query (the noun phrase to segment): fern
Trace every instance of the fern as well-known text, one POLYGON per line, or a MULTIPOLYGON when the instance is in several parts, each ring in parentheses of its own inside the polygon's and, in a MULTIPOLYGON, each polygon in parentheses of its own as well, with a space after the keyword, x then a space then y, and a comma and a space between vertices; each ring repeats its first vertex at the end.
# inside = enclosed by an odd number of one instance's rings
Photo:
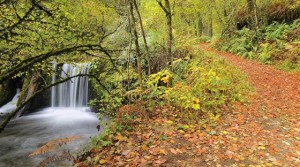
POLYGON ((32 152, 29 156, 34 156, 50 152, 63 145, 63 144, 67 144, 67 143, 77 139, 81 137, 77 136, 70 136, 72 137, 58 139, 50 141, 44 145, 32 152))
POLYGON ((38 167, 45 167, 45 166, 54 162, 66 160, 73 161, 75 158, 67 151, 63 151, 65 152, 61 152, 63 153, 59 155, 54 155, 49 157, 45 159, 41 162, 39 163, 38 167))

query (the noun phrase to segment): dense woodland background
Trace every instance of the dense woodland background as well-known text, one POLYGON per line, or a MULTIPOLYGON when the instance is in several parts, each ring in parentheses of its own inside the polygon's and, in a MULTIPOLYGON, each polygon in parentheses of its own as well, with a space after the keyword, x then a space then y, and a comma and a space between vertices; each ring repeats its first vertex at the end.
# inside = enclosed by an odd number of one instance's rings
MULTIPOLYGON (((299 72, 300 1, 298 0, 151 0, 12 0, 0 0, 0 107, 13 97, 17 88, 21 88, 21 94, 18 104, 18 108, 5 119, 0 128, 1 132, 12 117, 23 115, 30 111, 47 105, 47 96, 44 92, 52 86, 69 79, 63 79, 57 83, 51 83, 52 67, 51 62, 64 63, 62 62, 76 63, 91 62, 91 69, 89 74, 92 84, 90 105, 97 111, 104 112, 115 117, 119 126, 115 130, 132 128, 130 124, 137 116, 143 116, 157 106, 168 106, 170 110, 178 109, 186 122, 197 122, 199 117, 206 115, 212 120, 219 118, 222 110, 235 102, 245 102, 251 87, 246 81, 244 74, 234 67, 216 56, 199 50, 196 46, 202 43, 210 43, 212 47, 238 55, 251 60, 274 66, 279 69, 291 72, 299 72)), ((103 140, 104 135, 97 140, 103 140)), ((103 146, 111 144, 104 142, 103 146)))

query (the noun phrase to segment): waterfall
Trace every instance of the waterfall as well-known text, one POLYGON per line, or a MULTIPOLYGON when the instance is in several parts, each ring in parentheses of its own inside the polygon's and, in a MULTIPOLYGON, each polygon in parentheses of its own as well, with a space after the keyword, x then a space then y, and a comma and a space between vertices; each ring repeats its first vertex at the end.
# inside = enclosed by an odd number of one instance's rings
POLYGON ((2 114, 6 114, 11 112, 17 108, 17 102, 19 98, 20 94, 20 89, 18 89, 17 88, 16 93, 12 100, 6 104, 1 107, 0 108, 0 115, 2 114))
MULTIPOLYGON (((87 106, 88 98, 88 76, 80 76, 82 77, 77 77, 73 78, 66 82, 65 82, 53 87, 51 91, 51 106, 54 107, 73 107, 71 108, 80 107, 85 107, 87 106)), ((62 69, 60 76, 61 77, 56 77, 56 74, 53 74, 52 79, 52 83, 55 83, 58 79, 56 78, 60 78, 63 79, 69 77, 75 76, 79 74, 86 74, 88 73, 90 64, 88 63, 85 63, 81 64, 63 64, 62 69)), ((53 67, 56 72, 57 70, 57 66, 54 62, 53 67)))

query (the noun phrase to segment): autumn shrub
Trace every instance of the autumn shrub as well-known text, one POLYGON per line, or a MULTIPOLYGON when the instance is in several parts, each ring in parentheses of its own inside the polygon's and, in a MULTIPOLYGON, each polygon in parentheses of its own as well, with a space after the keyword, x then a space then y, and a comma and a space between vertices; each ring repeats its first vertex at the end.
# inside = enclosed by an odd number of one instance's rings
POLYGON ((222 59, 210 54, 194 50, 193 53, 195 57, 189 60, 179 59, 173 62, 172 67, 151 75, 147 80, 147 88, 152 90, 149 94, 149 98, 157 97, 161 100, 165 101, 169 104, 177 107, 184 111, 200 113, 206 112, 217 113, 219 108, 234 101, 245 101, 245 94, 249 88, 245 81, 245 76, 235 68, 229 65, 222 59))

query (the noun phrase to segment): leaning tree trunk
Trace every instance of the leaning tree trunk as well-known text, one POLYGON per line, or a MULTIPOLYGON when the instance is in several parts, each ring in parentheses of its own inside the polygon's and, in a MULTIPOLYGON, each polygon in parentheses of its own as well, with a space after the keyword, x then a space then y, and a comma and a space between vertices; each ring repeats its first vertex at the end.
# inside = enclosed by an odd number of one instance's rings
MULTIPOLYGON (((30 75, 30 74, 25 77, 20 96, 18 101, 17 106, 19 106, 30 98, 32 98, 30 97, 43 86, 43 81, 38 72, 34 72, 34 73, 30 75)), ((31 102, 27 103, 16 115, 16 117, 19 117, 26 113, 26 112, 30 110, 34 110, 46 105, 47 105, 45 102, 46 97, 45 97, 42 95, 41 94, 38 98, 34 98, 31 102)))

